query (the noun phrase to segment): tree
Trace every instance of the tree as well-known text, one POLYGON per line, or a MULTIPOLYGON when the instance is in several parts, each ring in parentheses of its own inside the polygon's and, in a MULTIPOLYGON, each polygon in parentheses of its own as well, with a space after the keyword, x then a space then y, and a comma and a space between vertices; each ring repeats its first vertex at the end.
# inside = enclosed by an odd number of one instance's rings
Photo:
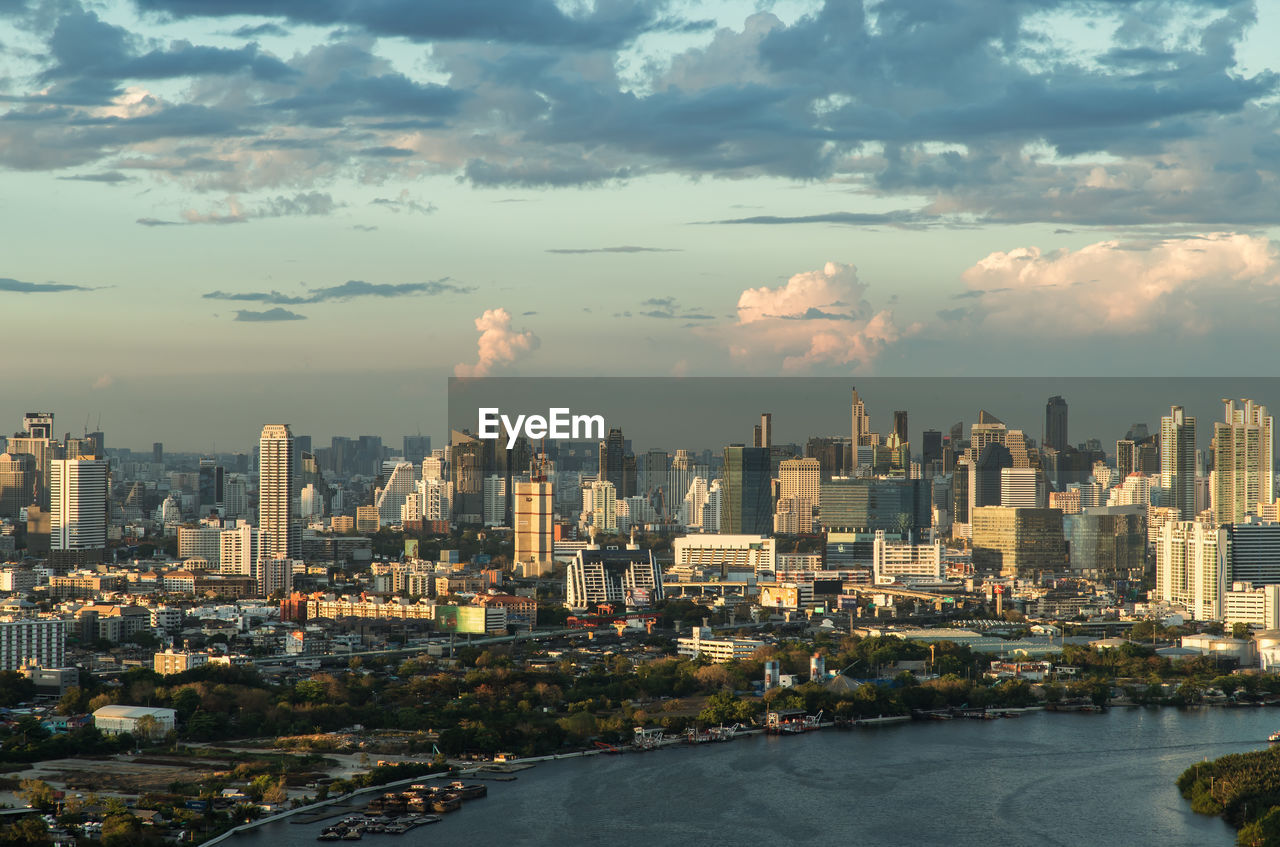
POLYGON ((55 801, 53 789, 49 784, 41 780, 33 779, 25 779, 20 781, 18 795, 29 807, 42 811, 48 811, 53 809, 55 801))
POLYGON ((1244 640, 1251 638, 1251 630, 1248 624, 1242 622, 1238 622, 1232 625, 1232 638, 1244 640))
POLYGON ((155 716, 150 714, 144 714, 135 721, 135 732, 141 739, 148 740, 154 739, 159 733, 160 729, 159 722, 155 716))
POLYGON ((42 819, 34 816, 28 816, 14 823, 0 827, 0 845, 15 845, 19 847, 44 847, 53 843, 48 831, 48 827, 42 819))

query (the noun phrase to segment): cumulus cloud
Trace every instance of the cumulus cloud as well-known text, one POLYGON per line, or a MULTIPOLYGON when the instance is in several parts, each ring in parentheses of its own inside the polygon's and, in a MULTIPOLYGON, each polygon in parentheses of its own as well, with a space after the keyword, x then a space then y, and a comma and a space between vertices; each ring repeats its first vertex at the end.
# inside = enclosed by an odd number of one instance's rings
POLYGON ((405 212, 427 215, 437 211, 437 207, 430 203, 423 203, 412 199, 407 189, 400 191, 396 198, 375 198, 369 203, 396 213, 405 212))
POLYGON ((537 349, 541 340, 531 331, 517 331, 512 328, 512 317, 503 307, 486 311, 475 320, 475 327, 480 332, 477 361, 473 364, 460 363, 455 366, 454 375, 461 377, 481 377, 490 375, 494 370, 513 363, 523 355, 537 349))
POLYGON ((795 274, 781 286, 745 289, 741 294, 737 306, 737 321, 727 332, 730 352, 734 357, 748 361, 763 356, 781 356, 784 370, 798 371, 837 366, 866 367, 889 345, 898 340, 903 333, 888 310, 875 310, 865 297, 868 286, 858 278, 857 269, 852 265, 827 262, 822 269, 795 274))
POLYGON ((1056 337, 1105 335, 1138 337, 1165 331, 1200 335, 1226 324, 1240 327, 1269 319, 1280 291, 1280 251, 1270 238, 1222 231, 1194 237, 1133 241, 1106 240, 1075 250, 1061 249, 1045 252, 1035 246, 1021 247, 988 255, 962 273, 967 289, 956 296, 974 303, 966 310, 943 310, 944 321, 963 321, 972 330, 973 323, 1019 336, 1056 337))

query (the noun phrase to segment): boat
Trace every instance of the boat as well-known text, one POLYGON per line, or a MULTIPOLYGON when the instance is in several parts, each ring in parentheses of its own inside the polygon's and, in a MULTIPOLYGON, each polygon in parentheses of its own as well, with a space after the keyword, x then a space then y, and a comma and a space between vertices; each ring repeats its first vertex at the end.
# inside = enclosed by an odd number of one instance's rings
POLYGON ((459 810, 462 805, 462 799, 457 793, 441 793, 432 798, 431 805, 434 812, 441 813, 445 813, 459 810))
POLYGON ((1268 735, 1268 742, 1273 743, 1280 742, 1280 729, 1268 735))
POLYGON ((462 800, 468 800, 487 796, 487 786, 482 783, 465 784, 460 781, 455 781, 449 784, 450 790, 454 793, 458 794, 462 800))
POLYGON ((342 840, 353 841, 361 840, 363 835, 362 831, 359 829, 348 829, 342 836, 342 840))
POLYGON ((318 841, 336 841, 341 839, 341 837, 337 831, 330 830, 326 830, 316 837, 318 841))

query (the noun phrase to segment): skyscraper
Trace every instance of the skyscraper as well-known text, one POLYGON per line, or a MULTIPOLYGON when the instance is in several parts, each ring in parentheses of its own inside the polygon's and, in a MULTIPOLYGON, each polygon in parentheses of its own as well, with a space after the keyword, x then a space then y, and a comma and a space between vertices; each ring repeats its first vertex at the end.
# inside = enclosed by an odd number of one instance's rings
POLYGON ((1062 450, 1069 445, 1068 434, 1068 406, 1065 400, 1060 396, 1055 396, 1049 398, 1046 404, 1045 417, 1044 446, 1058 450, 1062 450))
POLYGON ((519 575, 526 577, 537 577, 550 573, 552 567, 553 521, 552 503, 553 491, 551 483, 539 476, 530 482, 515 482, 514 487, 514 563, 519 575))
POLYGON ((613 484, 615 492, 625 496, 624 473, 624 464, 625 446, 623 433, 620 428, 611 428, 606 437, 599 445, 599 479, 613 484))
POLYGON ((1172 406, 1170 415, 1161 418, 1161 486, 1165 491, 1168 499, 1165 505, 1177 509, 1181 521, 1189 521, 1195 519, 1196 418, 1186 415, 1182 406, 1172 406))
POLYGON ((198 478, 199 516, 204 517, 212 512, 219 513, 224 502, 224 468, 218 465, 216 457, 203 457, 199 460, 198 471, 198 478))
POLYGON ((752 534, 765 535, 771 532, 773 511, 769 451, 765 448, 749 447, 739 444, 724 447, 724 497, 720 531, 731 534, 752 534))
POLYGON ((164 450, 162 442, 154 442, 152 446, 152 462, 155 464, 163 464, 164 460, 164 450))
POLYGON ((761 413, 761 423, 755 427, 755 431, 754 446, 768 448, 772 446, 772 417, 771 413, 761 413))
POLYGON ((1235 401, 1224 399, 1225 421, 1215 423, 1213 441, 1214 469, 1211 482, 1211 503, 1215 525, 1241 523, 1263 503, 1273 503, 1274 479, 1273 460, 1272 417, 1267 414, 1267 408, 1249 399, 1241 400, 1243 408, 1237 408, 1235 401))
POLYGON ((35 460, 31 455, 17 453, 0 453, 0 518, 17 519, 24 507, 31 505, 36 477, 35 460))
POLYGON ((856 457, 856 447, 871 444, 869 417, 866 413, 865 406, 856 389, 851 390, 852 395, 851 404, 851 434, 853 450, 856 457))
POLYGON ((909 444, 908 413, 906 410, 898 410, 893 412, 893 433, 897 436, 900 443, 905 444, 909 444))
POLYGON ((28 412, 23 415, 23 429, 28 437, 51 440, 55 438, 54 431, 54 414, 50 412, 28 412))
POLYGON ((1135 470, 1136 455, 1135 442, 1128 439, 1121 439, 1116 442, 1116 463, 1119 476, 1123 478, 1135 470))
POLYGON ((259 514, 260 554, 262 559, 293 559, 298 555, 299 540, 292 524, 291 510, 294 452, 294 439, 288 425, 266 425, 262 432, 259 451, 259 514))
POLYGON ((50 557, 53 564, 58 567, 90 564, 103 558, 106 544, 107 500, 107 463, 101 460, 73 458, 51 461, 50 486, 50 557))
POLYGON ((1002 483, 1002 469, 1013 467, 1013 461, 1009 450, 1002 443, 992 442, 985 446, 974 465, 974 475, 971 493, 971 504, 974 508, 1001 505, 1002 483))
POLYGON ((923 431, 922 442, 922 467, 926 477, 938 475, 945 472, 943 465, 942 435, 941 431, 931 429, 923 431))

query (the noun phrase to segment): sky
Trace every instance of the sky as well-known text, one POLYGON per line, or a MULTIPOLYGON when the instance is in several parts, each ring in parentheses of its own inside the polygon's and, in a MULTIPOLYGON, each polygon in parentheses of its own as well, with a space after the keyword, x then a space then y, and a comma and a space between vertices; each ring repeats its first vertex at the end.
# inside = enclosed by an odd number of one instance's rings
POLYGON ((0 301, 8 306, 1 428, 16 427, 25 409, 54 409, 62 429, 102 426, 112 444, 142 448, 159 439, 176 450, 245 449, 268 420, 316 435, 442 433, 448 376, 1265 376, 1280 290, 1277 76, 1280 4, 1199 0, 897 0, 893 2, 677 2, 673 0, 473 0, 451 3, 410 0, 0 0, 0 301))

